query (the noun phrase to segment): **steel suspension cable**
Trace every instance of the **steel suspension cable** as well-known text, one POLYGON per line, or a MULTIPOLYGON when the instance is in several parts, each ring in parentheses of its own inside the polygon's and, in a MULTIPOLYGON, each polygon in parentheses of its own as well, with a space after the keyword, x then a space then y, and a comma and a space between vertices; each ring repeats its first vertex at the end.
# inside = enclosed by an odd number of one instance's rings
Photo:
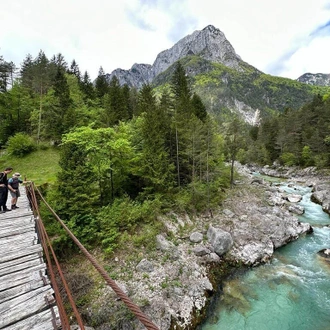
POLYGON ((39 189, 36 186, 35 188, 39 195, 42 200, 54 216, 59 222, 79 248, 84 254, 94 267, 100 274, 104 279, 108 285, 112 288, 117 295, 135 315, 148 330, 160 330, 141 310, 136 304, 132 302, 124 292, 116 283, 113 279, 110 278, 106 271, 96 260, 80 242, 65 224, 59 217, 47 202, 44 198, 39 189))
MULTIPOLYGON (((64 305, 61 297, 55 276, 54 270, 52 264, 47 246, 46 241, 44 238, 44 233, 41 227, 41 222, 39 217, 36 222, 38 231, 41 236, 40 239, 47 261, 48 268, 51 280, 52 286, 54 290, 55 297, 58 309, 62 327, 66 330, 71 328, 70 327, 67 315, 65 311, 64 305)), ((36 197, 34 191, 31 186, 26 186, 27 194, 29 198, 35 217, 36 216, 35 212, 39 213, 38 212, 36 197)))
MULTIPOLYGON (((76 306, 75 302, 64 275, 57 258, 52 246, 48 235, 42 221, 38 206, 37 201, 35 194, 34 189, 32 189, 32 193, 34 205, 37 213, 38 215, 38 219, 37 223, 39 226, 42 233, 43 237, 44 244, 48 243, 49 249, 50 249, 54 260, 63 285, 68 296, 68 299, 72 308, 78 324, 80 328, 80 330, 84 330, 85 328, 79 312, 76 306)), ((67 323, 67 329, 70 329, 70 326, 68 320, 67 323)), ((67 317, 66 315, 66 319, 67 321, 67 317)), ((48 253, 48 248, 47 251, 48 253)))

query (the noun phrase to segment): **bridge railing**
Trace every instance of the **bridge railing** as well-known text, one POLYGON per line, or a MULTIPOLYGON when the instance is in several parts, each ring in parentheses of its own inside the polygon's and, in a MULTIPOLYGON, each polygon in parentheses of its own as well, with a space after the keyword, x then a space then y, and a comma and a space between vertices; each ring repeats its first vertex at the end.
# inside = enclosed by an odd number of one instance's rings
POLYGON ((53 268, 50 255, 51 254, 64 287, 78 324, 81 330, 85 329, 80 315, 61 269, 44 226, 40 214, 36 194, 38 194, 40 202, 42 201, 78 247, 93 266, 117 295, 148 330, 159 330, 159 328, 150 320, 148 316, 144 314, 138 306, 133 302, 129 298, 113 279, 111 279, 106 271, 87 250, 75 236, 47 202, 39 190, 32 181, 26 184, 27 194, 35 214, 38 218, 37 225, 40 236, 45 253, 50 273, 51 280, 54 287, 55 297, 57 301, 63 329, 70 329, 68 317, 65 311, 63 302, 60 296, 59 288, 56 283, 54 267, 53 268))

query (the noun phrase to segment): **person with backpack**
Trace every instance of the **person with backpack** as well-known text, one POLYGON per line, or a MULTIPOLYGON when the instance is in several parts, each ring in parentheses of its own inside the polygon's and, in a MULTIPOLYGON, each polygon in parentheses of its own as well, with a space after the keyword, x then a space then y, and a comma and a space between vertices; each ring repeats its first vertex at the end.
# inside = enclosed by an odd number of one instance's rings
POLYGON ((11 197, 12 195, 11 205, 11 209, 13 210, 19 208, 16 204, 17 202, 18 197, 20 196, 19 185, 20 183, 24 183, 23 182, 20 178, 20 173, 14 173, 12 177, 8 181, 8 188, 10 189, 11 197))
POLYGON ((13 169, 11 167, 7 167, 3 172, 0 172, 0 213, 11 211, 11 209, 8 209, 6 206, 7 201, 8 197, 8 183, 7 174, 11 173, 13 169))

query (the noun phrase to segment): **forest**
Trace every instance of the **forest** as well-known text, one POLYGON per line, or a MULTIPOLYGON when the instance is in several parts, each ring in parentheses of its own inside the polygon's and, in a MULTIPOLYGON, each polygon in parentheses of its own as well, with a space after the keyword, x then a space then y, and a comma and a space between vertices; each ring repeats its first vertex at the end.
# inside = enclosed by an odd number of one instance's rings
MULTIPOLYGON (((60 154, 59 171, 56 175, 56 182, 44 188, 47 200, 79 239, 88 246, 101 246, 104 252, 110 254, 123 243, 123 236, 131 235, 138 246, 152 244, 157 228, 161 225, 156 217, 172 210, 194 214, 205 211, 211 214, 221 203, 228 189, 235 183, 234 162, 294 166, 326 168, 330 166, 330 94, 316 96, 298 110, 288 108, 262 116, 258 126, 250 126, 233 114, 229 120, 224 121, 212 117, 189 81, 183 65, 179 61, 168 82, 156 90, 151 85, 144 85, 141 90, 120 85, 115 76, 109 83, 101 66, 96 80, 92 82, 88 73, 82 74, 75 59, 69 66, 62 54, 56 54, 49 60, 42 50, 35 58, 27 54, 20 68, 0 57, 0 140, 1 154, 9 154, 22 160, 36 150, 54 149, 60 154), (142 238, 136 235, 143 229, 142 238)), ((58 226, 49 220, 48 225, 50 232, 54 234, 54 245, 59 252, 72 245, 58 226)), ((43 216, 46 221, 52 217, 43 209, 43 216)))

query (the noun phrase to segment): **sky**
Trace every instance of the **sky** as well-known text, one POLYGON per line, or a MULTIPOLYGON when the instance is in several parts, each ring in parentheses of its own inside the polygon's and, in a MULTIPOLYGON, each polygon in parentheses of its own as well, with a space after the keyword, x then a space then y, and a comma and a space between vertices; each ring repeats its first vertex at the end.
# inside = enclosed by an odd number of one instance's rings
POLYGON ((17 66, 21 66, 28 53, 35 59, 41 49, 49 59, 55 54, 62 53, 69 66, 74 58, 82 73, 87 72, 94 81, 101 66, 107 74, 118 68, 129 70, 134 63, 152 64, 161 51, 171 48, 174 44, 187 35, 211 25, 221 30, 242 59, 265 73, 295 79, 307 72, 314 73, 330 73, 330 0, 139 0, 58 0, 54 1, 44 0, 0 0, 1 10, 0 53, 7 62, 13 61, 17 66))

